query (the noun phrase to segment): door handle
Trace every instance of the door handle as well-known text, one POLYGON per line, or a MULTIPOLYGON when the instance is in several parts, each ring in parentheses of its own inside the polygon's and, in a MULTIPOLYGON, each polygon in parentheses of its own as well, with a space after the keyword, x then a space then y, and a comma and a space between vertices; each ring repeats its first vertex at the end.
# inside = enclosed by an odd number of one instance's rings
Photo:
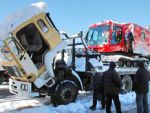
POLYGON ((24 56, 25 55, 21 55, 19 59, 22 60, 22 59, 24 56))

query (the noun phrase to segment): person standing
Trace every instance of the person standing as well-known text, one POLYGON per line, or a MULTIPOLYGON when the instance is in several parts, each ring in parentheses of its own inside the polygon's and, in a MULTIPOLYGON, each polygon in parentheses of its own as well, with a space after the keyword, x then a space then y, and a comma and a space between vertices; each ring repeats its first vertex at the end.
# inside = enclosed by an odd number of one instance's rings
POLYGON ((141 60, 138 64, 138 68, 139 67, 134 78, 134 85, 136 96, 137 112, 138 113, 149 113, 148 102, 148 84, 150 77, 149 72, 144 66, 144 64, 141 60))
POLYGON ((121 110, 121 106, 119 98, 119 92, 122 85, 120 76, 119 75, 116 71, 115 69, 116 65, 114 62, 111 62, 108 70, 107 70, 103 73, 104 83, 104 90, 106 97, 106 113, 111 113, 111 108, 112 100, 113 100, 115 105, 116 111, 118 113, 122 113, 121 110))
POLYGON ((125 39, 126 44, 127 48, 127 50, 129 53, 133 53, 133 49, 132 44, 133 46, 132 42, 133 44, 134 38, 132 31, 131 33, 132 26, 131 25, 127 27, 129 28, 126 30, 125 39))
POLYGON ((105 99, 104 92, 103 79, 102 74, 98 73, 96 73, 93 78, 93 104, 90 108, 90 109, 95 110, 96 109, 97 101, 99 98, 97 97, 100 97, 101 103, 101 109, 105 109, 105 99))

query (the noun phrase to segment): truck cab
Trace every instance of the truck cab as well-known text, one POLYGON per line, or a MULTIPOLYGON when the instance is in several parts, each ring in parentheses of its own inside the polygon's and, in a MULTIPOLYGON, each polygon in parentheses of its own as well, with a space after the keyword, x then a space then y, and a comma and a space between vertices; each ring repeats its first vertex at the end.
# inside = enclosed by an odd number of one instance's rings
POLYGON ((119 52, 123 52, 126 51, 125 41, 124 37, 125 38, 124 26, 123 25, 113 21, 107 20, 109 21, 102 21, 102 22, 91 25, 88 31, 86 38, 86 40, 90 49, 92 49, 98 52, 105 53, 119 52))
POLYGON ((82 82, 78 74, 73 71, 71 67, 67 68, 64 64, 59 64, 59 61, 55 61, 55 56, 63 50, 67 46, 66 42, 62 40, 58 31, 56 27, 50 17, 49 13, 41 12, 34 14, 30 17, 26 18, 17 25, 11 24, 12 29, 5 35, 2 38, 4 45, 2 52, 6 59, 10 62, 13 62, 7 65, 3 65, 3 68, 6 69, 11 76, 9 80, 10 91, 11 93, 23 96, 28 96, 33 97, 43 95, 47 95, 51 96, 52 103, 55 105, 63 104, 67 104, 74 101, 77 98, 78 90, 83 89, 82 82), (58 69, 59 65, 63 66, 65 68, 59 68, 58 69))
POLYGON ((40 75, 41 73, 45 71, 44 65, 42 59, 44 53, 51 50, 61 43, 61 39, 57 31, 48 18, 50 17, 44 13, 40 13, 27 21, 18 26, 16 29, 7 36, 9 37, 4 40, 5 48, 7 48, 10 52, 9 54, 5 54, 6 57, 7 55, 7 59, 11 61, 11 60, 15 60, 16 64, 16 66, 21 72, 19 76, 21 76, 28 75, 23 79, 26 81, 34 81, 36 77, 40 75), (29 77, 30 79, 27 78, 29 77))

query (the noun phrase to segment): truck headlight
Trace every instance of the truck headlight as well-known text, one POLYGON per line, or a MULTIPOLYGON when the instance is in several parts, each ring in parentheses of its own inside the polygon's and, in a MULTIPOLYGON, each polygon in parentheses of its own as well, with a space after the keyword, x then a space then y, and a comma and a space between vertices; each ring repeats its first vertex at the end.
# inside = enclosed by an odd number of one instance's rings
POLYGON ((21 90, 27 91, 28 89, 28 85, 26 84, 21 84, 20 89, 21 87, 21 90))

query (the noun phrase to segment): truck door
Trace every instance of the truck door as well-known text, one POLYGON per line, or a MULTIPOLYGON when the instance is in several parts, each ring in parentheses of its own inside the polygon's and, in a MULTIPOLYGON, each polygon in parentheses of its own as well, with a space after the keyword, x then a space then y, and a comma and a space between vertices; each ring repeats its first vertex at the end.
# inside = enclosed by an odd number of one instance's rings
POLYGON ((9 60, 14 60, 18 66, 19 68, 24 70, 26 74, 30 75, 31 73, 37 75, 38 71, 35 65, 27 53, 18 42, 14 37, 10 36, 5 40, 5 44, 8 49, 9 49, 11 57, 8 57, 9 60))

